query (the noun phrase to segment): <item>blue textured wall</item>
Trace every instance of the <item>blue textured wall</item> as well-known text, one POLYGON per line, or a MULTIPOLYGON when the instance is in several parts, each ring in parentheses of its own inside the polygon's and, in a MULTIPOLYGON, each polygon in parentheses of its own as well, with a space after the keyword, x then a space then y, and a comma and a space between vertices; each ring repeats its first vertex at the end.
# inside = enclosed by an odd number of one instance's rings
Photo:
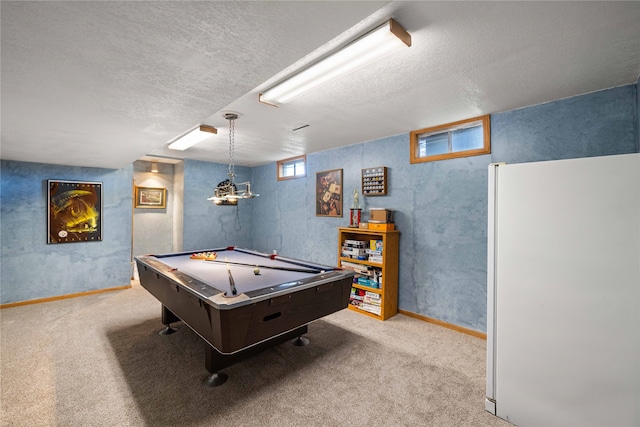
MULTIPOLYGON (((216 206, 206 199, 214 195, 214 190, 218 183, 228 178, 228 165, 192 160, 185 160, 184 165, 184 198, 183 247, 184 251, 193 251, 233 245, 246 248, 251 248, 252 209, 250 200, 240 200, 237 206, 216 206)), ((236 182, 244 182, 250 178, 250 169, 235 166, 236 182)))
POLYGON ((503 113, 492 116, 492 159, 497 162, 504 161, 514 163, 620 154, 638 151, 638 99, 635 84, 616 88, 503 113))
MULTIPOLYGON (((489 163, 504 161, 512 163, 639 152, 638 92, 635 84, 521 109, 492 115, 492 155, 409 165, 409 133, 307 156, 307 178, 277 182, 274 163, 252 169, 237 167, 238 182, 251 178, 254 190, 262 195, 258 199, 240 201, 238 207, 217 207, 207 200, 217 183, 226 179, 228 165, 186 160, 184 166, 184 250, 188 251, 232 244, 268 252, 275 250, 286 256, 331 264, 337 263, 337 227, 349 225, 348 213, 341 218, 316 217, 314 201, 316 172, 343 168, 343 209, 348 212, 354 188, 360 189, 361 168, 387 166, 389 174, 389 194, 381 197, 362 197, 364 208, 379 207, 394 209, 397 228, 401 231, 399 308, 480 331, 486 331, 486 271, 487 167, 489 163)), ((3 161, 1 175, 1 303, 12 302, 117 286, 127 283, 130 274, 129 257, 131 233, 131 190, 132 168, 116 171, 3 161), (104 182, 104 242, 46 245, 46 179, 59 179, 100 181, 104 182)))
POLYGON ((337 262, 337 227, 349 225, 348 215, 338 218, 316 217, 314 209, 315 175, 320 171, 343 168, 343 207, 348 213, 354 187, 360 191, 361 168, 384 166, 389 168, 389 191, 386 197, 362 197, 365 211, 372 207, 394 208, 396 225, 400 232, 400 256, 399 308, 479 331, 486 331, 487 168, 490 163, 504 161, 512 163, 638 152, 638 117, 636 85, 630 85, 508 112, 492 115, 492 154, 474 157, 410 165, 409 160, 409 138, 407 134, 309 155, 307 178, 276 182, 275 164, 254 168, 252 180, 258 192, 266 196, 254 202, 253 247, 263 251, 277 250, 287 256, 332 264, 337 262))
POLYGON ((1 281, 0 302, 5 303, 62 295, 92 290, 128 285, 131 273, 130 256, 132 207, 131 203, 132 167, 120 170, 61 166, 2 160, 0 178, 1 281), (47 245, 47 179, 103 182, 103 240, 99 242, 57 244, 47 245))

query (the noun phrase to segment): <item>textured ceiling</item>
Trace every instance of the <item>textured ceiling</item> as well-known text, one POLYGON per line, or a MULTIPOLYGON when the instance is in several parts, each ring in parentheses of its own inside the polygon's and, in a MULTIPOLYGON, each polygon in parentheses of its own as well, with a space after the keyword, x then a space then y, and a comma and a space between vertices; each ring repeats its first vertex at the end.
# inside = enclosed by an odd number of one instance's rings
POLYGON ((225 163, 228 159, 228 125, 222 113, 237 111, 235 163, 249 167, 293 156, 362 142, 483 114, 494 113, 635 82, 640 73, 640 2, 136 2, 1 2, 1 157, 5 159, 58 164, 121 168, 146 155, 196 159, 225 163), (257 102, 258 93, 288 74, 392 16, 412 35, 412 47, 331 83, 278 109, 257 102), (183 153, 164 148, 170 140, 201 123, 219 127, 219 133, 183 153), (291 129, 309 124, 297 133, 291 129))

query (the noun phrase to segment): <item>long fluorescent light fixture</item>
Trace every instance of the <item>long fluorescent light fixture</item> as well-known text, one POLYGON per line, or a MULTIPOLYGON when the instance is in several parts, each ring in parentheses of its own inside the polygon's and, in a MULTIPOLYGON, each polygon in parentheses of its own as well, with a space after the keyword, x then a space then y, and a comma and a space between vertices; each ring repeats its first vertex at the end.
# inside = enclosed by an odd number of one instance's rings
POLYGON ((364 66, 368 65, 401 49, 411 46, 411 35, 404 30, 395 20, 391 19, 382 25, 347 45, 343 48, 317 62, 307 68, 260 94, 259 98, 260 102, 276 106, 285 104, 310 91, 337 78, 345 75, 364 66))
POLYGON ((211 126, 203 125, 198 126, 198 127, 172 142, 168 147, 169 149, 178 150, 185 150, 190 147, 200 142, 213 134, 217 134, 217 129, 211 126))

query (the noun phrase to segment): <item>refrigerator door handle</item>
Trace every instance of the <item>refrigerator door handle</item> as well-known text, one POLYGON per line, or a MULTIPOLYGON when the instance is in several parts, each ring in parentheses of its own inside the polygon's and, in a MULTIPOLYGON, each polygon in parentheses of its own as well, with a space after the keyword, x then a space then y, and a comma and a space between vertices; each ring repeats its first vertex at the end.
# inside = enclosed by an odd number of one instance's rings
POLYGON ((487 342, 486 373, 486 390, 485 409, 496 416, 495 389, 495 380, 496 326, 496 302, 495 298, 496 274, 495 276, 496 256, 495 246, 496 240, 496 217, 497 199, 498 169, 500 165, 507 164, 503 162, 501 163, 493 163, 488 166, 488 197, 487 260, 487 342))

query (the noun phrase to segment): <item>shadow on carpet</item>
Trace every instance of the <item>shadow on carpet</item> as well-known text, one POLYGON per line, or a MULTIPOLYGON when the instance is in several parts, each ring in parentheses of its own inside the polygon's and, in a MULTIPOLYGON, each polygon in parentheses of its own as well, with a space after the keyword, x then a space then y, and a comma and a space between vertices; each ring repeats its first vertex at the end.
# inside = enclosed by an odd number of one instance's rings
POLYGON ((107 335, 132 394, 148 425, 168 425, 198 423, 215 415, 241 408, 253 399, 261 399, 260 395, 278 387, 279 383, 288 382, 291 376, 301 375, 311 365, 316 365, 318 361, 361 337, 322 320, 316 321, 309 325, 309 332, 305 335, 310 341, 309 345, 302 347, 292 345, 293 340, 271 348, 222 370, 229 375, 228 381, 219 387, 211 388, 203 385, 202 380, 209 374, 205 368, 205 342, 183 323, 179 322, 171 325, 179 332, 169 335, 158 335, 162 327, 156 319, 122 328, 108 331, 107 335))

